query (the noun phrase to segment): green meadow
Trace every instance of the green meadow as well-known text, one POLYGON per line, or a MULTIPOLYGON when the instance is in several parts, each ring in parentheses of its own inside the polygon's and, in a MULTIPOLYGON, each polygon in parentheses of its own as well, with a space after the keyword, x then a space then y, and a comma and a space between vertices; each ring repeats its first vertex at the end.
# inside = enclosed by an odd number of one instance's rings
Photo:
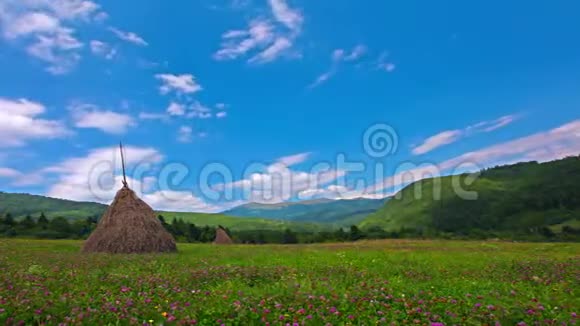
POLYGON ((426 240, 389 240, 307 245, 243 245, 179 244, 178 254, 152 255, 84 255, 79 252, 82 242, 69 240, 54 241, 2 239, 0 243, 0 324, 33 325, 328 325, 517 325, 575 324, 580 303, 580 243, 526 243, 426 240))

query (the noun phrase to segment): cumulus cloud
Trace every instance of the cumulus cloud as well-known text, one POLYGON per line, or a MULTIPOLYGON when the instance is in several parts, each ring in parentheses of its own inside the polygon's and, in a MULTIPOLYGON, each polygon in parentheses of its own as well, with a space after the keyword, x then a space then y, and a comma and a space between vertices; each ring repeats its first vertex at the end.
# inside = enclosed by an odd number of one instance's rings
POLYGON ((45 112, 45 108, 42 104, 24 99, 15 99, 0 98, 0 147, 16 147, 24 145, 31 140, 62 138, 72 133, 61 121, 41 119, 37 117, 45 112))
MULTIPOLYGON (((41 172, 46 175, 56 175, 58 181, 50 187, 46 194, 47 196, 80 201, 93 201, 107 203, 111 201, 122 183, 121 161, 118 147, 92 149, 84 156, 69 158, 55 165, 44 168, 41 172)), ((125 161, 128 172, 132 169, 139 170, 138 167, 160 162, 164 157, 156 149, 130 146, 124 146, 125 161)), ((144 178, 128 178, 128 183, 136 192, 141 193, 148 188, 144 183, 144 178)))
POLYGON ((54 75, 69 73, 81 59, 80 51, 84 44, 76 38, 74 28, 81 24, 91 23, 97 15, 104 14, 96 3, 86 0, 5 0, 0 6, 0 26, 3 37, 9 40, 18 40, 25 44, 26 52, 33 57, 47 63, 46 70, 54 75))
POLYGON ((133 32, 122 31, 122 30, 115 28, 112 27, 108 29, 120 39, 127 42, 140 46, 147 46, 149 45, 142 37, 137 34, 133 32))
POLYGON ((507 115, 494 120, 481 122, 463 129, 451 130, 444 131, 429 137, 421 144, 413 148, 412 153, 415 155, 421 155, 443 146, 453 143, 463 138, 471 136, 475 134, 485 132, 490 132, 506 126, 517 120, 518 116, 516 115, 507 115))
POLYGON ((317 189, 345 176, 346 171, 338 169, 334 169, 327 165, 318 167, 308 172, 291 170, 289 167, 305 161, 308 157, 310 153, 302 153, 277 159, 274 164, 266 165, 257 165, 248 170, 244 178, 240 180, 214 186, 214 189, 220 191, 232 191, 237 188, 243 192, 244 200, 263 203, 276 203, 286 201, 310 189, 317 189))
POLYGON ((131 127, 136 125, 134 119, 129 115, 116 112, 109 110, 105 110, 91 104, 78 104, 72 106, 69 108, 74 124, 78 128, 91 128, 98 129, 106 133, 115 134, 123 134, 131 127))
MULTIPOLYGON (((122 184, 122 175, 120 154, 117 147, 93 149, 84 156, 70 158, 40 171, 40 175, 55 175, 58 181, 50 187, 46 193, 47 196, 78 201, 89 201, 109 204, 122 184)), ((158 189, 160 183, 156 177, 146 174, 141 174, 140 171, 149 171, 163 160, 163 155, 155 149, 131 146, 124 146, 124 153, 128 176, 127 181, 130 187, 146 202, 156 210, 179 211, 216 212, 224 209, 208 203, 194 195, 189 191, 158 189)))
POLYGON ((163 83, 159 88, 162 95, 164 95, 173 92, 185 94, 190 94, 195 93, 202 90, 202 88, 196 81, 194 76, 190 74, 175 75, 173 74, 158 74, 154 76, 163 83))
POLYGON ((227 117, 227 112, 223 111, 219 112, 218 113, 217 111, 216 116, 218 119, 222 119, 226 117, 227 117))

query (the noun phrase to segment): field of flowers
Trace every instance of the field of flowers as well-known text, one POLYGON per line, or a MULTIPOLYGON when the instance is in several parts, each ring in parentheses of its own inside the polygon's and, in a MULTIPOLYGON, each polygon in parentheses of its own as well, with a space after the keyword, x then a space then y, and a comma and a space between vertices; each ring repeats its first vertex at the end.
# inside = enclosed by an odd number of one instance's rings
POLYGON ((570 325, 577 322, 580 305, 580 244, 526 244, 522 243, 394 240, 371 242, 290 246, 275 245, 251 246, 179 245, 179 254, 157 255, 83 255, 79 253, 81 243, 76 241, 4 240, 0 241, 0 324, 14 325, 78 325, 375 325, 380 324, 451 325, 570 325))

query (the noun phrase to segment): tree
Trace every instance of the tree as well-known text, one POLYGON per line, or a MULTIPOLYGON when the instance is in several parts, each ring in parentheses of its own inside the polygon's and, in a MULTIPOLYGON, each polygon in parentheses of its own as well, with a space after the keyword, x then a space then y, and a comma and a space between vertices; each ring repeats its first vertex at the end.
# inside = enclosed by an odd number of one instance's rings
POLYGON ((284 232, 282 239, 282 243, 287 244, 294 244, 298 243, 297 235, 289 229, 286 229, 284 232))
POLYGON ((364 235, 356 225, 352 225, 350 228, 349 239, 352 241, 356 241, 362 239, 364 235))
POLYGON ((26 216, 20 223, 20 225, 23 229, 28 230, 34 228, 35 224, 34 220, 33 219, 30 215, 26 215, 26 216))
POLYGON ((49 221, 43 212, 41 212, 40 216, 38 219, 37 224, 42 230, 46 230, 48 227, 49 221))
POLYGON ((13 227, 16 223, 13 218, 11 214, 9 213, 8 212, 5 216, 5 218, 3 220, 3 224, 9 227, 13 227))

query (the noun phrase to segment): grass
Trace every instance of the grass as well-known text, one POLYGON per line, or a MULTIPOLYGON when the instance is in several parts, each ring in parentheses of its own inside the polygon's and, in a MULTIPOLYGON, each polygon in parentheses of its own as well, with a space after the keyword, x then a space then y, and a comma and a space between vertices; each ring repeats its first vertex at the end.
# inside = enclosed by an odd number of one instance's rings
POLYGON ((377 324, 450 325, 473 325, 556 324, 576 322, 580 298, 577 292, 580 284, 580 244, 561 243, 547 244, 484 242, 387 240, 351 243, 286 246, 280 245, 251 246, 247 245, 220 246, 200 244, 179 244, 179 253, 166 255, 80 255, 81 242, 75 241, 0 240, 0 323, 13 324, 88 324, 111 325, 140 324, 255 325, 373 325, 377 324))
POLYGON ((179 218, 188 223, 192 223, 198 226, 216 226, 220 225, 228 228, 232 230, 236 230, 240 231, 245 230, 283 230, 287 228, 297 231, 315 231, 323 228, 321 225, 313 223, 303 223, 269 219, 248 217, 234 217, 221 214, 193 213, 187 212, 157 212, 162 215, 168 223, 172 223, 173 220, 179 218))

